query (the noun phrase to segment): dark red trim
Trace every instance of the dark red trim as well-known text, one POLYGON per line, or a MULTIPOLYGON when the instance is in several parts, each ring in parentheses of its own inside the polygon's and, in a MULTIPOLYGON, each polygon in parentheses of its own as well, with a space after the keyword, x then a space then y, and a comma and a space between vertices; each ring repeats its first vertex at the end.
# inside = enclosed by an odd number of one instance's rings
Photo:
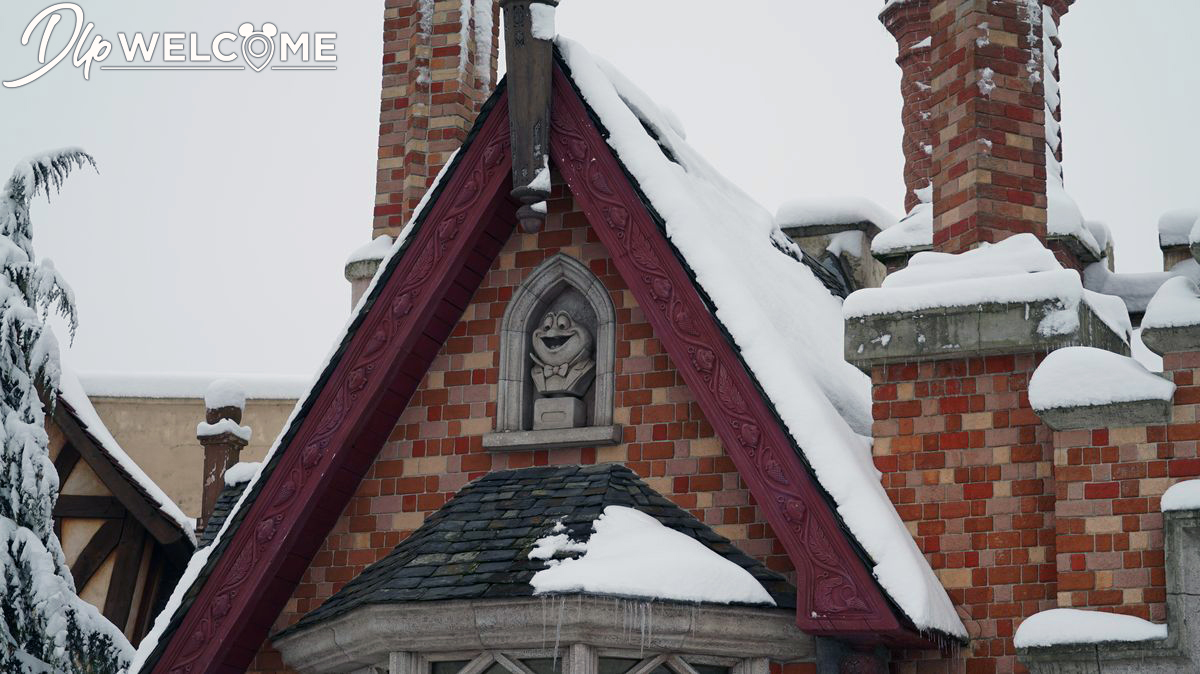
POLYGON ((152 671, 164 674, 241 671, 249 664, 315 553, 354 492, 420 380, 512 230, 516 206, 509 201, 511 163, 506 95, 499 98, 395 268, 355 331, 295 432, 277 454, 269 475, 162 652, 152 671))
POLYGON ((797 569, 797 624, 805 632, 876 643, 899 640, 912 641, 917 636, 900 624, 884 595, 795 451, 793 441, 762 394, 705 303, 689 275, 601 134, 564 72, 555 69, 551 144, 552 158, 589 221, 683 377, 797 569))
MULTIPOLYGON (((267 469, 271 471, 183 616, 179 617, 151 671, 163 674, 240 671, 250 662, 315 553, 344 508, 424 374, 512 230, 516 206, 508 198, 511 164, 506 96, 501 96, 461 159, 419 230, 380 288, 307 411, 267 469)), ((798 625, 807 632, 873 644, 928 645, 901 624, 794 449, 793 442, 710 312, 688 273, 597 129, 566 76, 556 68, 551 141, 553 159, 667 349, 798 570, 798 625)))

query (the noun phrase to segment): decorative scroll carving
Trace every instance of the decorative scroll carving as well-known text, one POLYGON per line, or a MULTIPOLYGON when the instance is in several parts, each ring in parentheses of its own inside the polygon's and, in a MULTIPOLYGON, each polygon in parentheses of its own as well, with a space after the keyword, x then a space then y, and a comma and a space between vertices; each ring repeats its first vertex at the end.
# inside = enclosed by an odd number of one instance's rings
POLYGON ((270 558, 281 562, 278 531, 295 525, 303 509, 297 497, 315 490, 314 477, 324 474, 333 450, 351 445, 347 434, 354 432, 347 420, 363 412, 361 397, 382 391, 380 377, 398 356, 398 345, 409 333, 412 313, 419 304, 431 305, 442 297, 438 284, 430 282, 452 272, 450 255, 459 254, 465 226, 482 227, 483 213, 508 167, 503 164, 509 150, 506 106, 496 105, 491 134, 483 134, 473 162, 464 157, 451 180, 447 193, 455 196, 435 204, 424 226, 413 234, 415 238, 388 284, 381 290, 375 306, 389 309, 370 311, 333 370, 292 440, 283 448, 259 494, 208 577, 202 590, 155 668, 177 674, 210 669, 213 665, 200 657, 233 638, 226 623, 234 607, 249 601, 260 588, 247 583, 270 558))
POLYGON ((797 566, 801 586, 798 622, 803 629, 821 633, 867 626, 899 631, 898 624, 877 587, 847 542, 817 488, 794 453, 787 437, 672 253, 669 245, 632 190, 615 184, 622 171, 564 77, 558 73, 553 107, 551 144, 554 160, 578 201, 596 229, 671 357, 681 366, 680 371, 698 399, 707 416, 797 566))

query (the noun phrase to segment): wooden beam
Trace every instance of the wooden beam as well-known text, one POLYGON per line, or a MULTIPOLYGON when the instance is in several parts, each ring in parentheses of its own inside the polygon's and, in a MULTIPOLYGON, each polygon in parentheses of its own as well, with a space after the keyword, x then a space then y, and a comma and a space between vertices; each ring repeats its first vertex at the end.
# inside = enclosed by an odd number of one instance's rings
POLYGON ((80 457, 79 451, 68 441, 60 450, 54 461, 54 465, 59 478, 59 491, 65 485, 80 457))
POLYGON ((104 616, 120 629, 124 631, 127 624, 137 581, 140 571, 146 533, 144 528, 132 517, 126 517, 123 521, 123 527, 120 540, 116 548, 116 556, 113 571, 107 592, 103 612, 104 616))
POLYGON ((88 518, 121 519, 125 517, 128 511, 117 499, 111 496, 60 494, 55 504, 53 514, 55 518, 88 518))
POLYGON ((96 532, 72 564, 71 569, 77 592, 81 591, 116 546, 120 540, 123 526, 122 520, 107 520, 96 532))
POLYGON ((99 448, 67 409, 67 405, 60 403, 54 410, 54 420, 67 438, 114 496, 128 509, 155 539, 162 543, 171 543, 183 537, 182 531, 164 516, 156 504, 151 503, 130 481, 99 448))
POLYGON ((152 545, 150 549, 150 558, 147 570, 147 575, 137 611, 135 623, 129 636, 132 644, 136 647, 149 630, 156 613, 155 609, 163 582, 164 571, 167 563, 161 554, 159 545, 152 545))

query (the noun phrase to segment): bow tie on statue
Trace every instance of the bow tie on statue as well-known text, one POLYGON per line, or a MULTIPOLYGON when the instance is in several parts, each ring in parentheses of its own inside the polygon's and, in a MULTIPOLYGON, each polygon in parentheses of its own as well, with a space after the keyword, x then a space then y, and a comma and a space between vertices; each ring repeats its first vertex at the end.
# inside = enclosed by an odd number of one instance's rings
POLYGON ((569 364, 565 363, 557 365, 543 365, 543 376, 550 377, 555 375, 565 377, 570 369, 569 364))

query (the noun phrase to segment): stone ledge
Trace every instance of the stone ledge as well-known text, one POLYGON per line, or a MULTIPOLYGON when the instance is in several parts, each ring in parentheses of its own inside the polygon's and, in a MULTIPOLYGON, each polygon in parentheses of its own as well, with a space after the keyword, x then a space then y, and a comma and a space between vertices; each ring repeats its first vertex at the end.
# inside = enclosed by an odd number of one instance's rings
POLYGON ((863 220, 856 222, 833 224, 818 224, 792 225, 781 227, 782 231, 790 237, 810 237, 830 235, 848 231, 862 231, 870 240, 882 230, 878 225, 870 220, 863 220))
POLYGON ((1034 410, 1041 420, 1056 431, 1151 425, 1168 423, 1171 419, 1173 403, 1169 400, 1149 399, 1142 400, 1118 402, 1101 405, 1051 408, 1042 410, 1034 410))
POLYGON ((655 600, 617 599, 609 596, 562 595, 509 599, 465 600, 371 604, 273 641, 288 665, 303 673, 352 672, 387 661, 390 652, 459 652, 498 649, 549 649, 583 642, 597 647, 744 658, 764 657, 787 662, 811 661, 816 657, 814 638, 795 627, 795 611, 770 607, 748 607, 655 600), (627 609, 631 604, 644 606, 652 613, 653 629, 642 632, 635 623, 631 631, 627 609))
POLYGON ((1150 350, 1159 355, 1175 352, 1200 351, 1200 325, 1193 325, 1189 326, 1167 327, 1144 327, 1141 334, 1142 341, 1150 350))
POLYGON ((1064 334, 1044 335, 1037 330, 1044 318, 1062 309, 1058 299, 1048 299, 1018 303, 990 303, 853 317, 845 321, 845 358, 865 372, 875 365, 1048 351, 1067 346, 1092 346, 1128 356, 1131 352, 1126 341, 1099 318, 1085 302, 1077 304, 1078 327, 1064 334))
POLYGON ((506 451, 616 445, 620 443, 623 437, 623 427, 619 425, 609 425, 562 429, 515 431, 504 431, 488 433, 483 436, 483 446, 489 449, 506 451))
POLYGON ((363 259, 351 262, 345 265, 344 270, 344 277, 350 282, 373 279, 383 259, 363 259))

